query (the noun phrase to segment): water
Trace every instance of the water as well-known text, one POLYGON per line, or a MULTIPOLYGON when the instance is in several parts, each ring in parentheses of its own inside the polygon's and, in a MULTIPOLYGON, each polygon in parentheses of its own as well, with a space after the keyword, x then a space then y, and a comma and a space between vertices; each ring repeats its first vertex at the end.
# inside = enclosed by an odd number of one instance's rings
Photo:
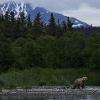
POLYGON ((0 100, 100 100, 100 95, 76 95, 78 96, 74 95, 68 95, 64 96, 66 95, 56 96, 34 96, 30 95, 32 96, 2 96, 1 95, 0 100))

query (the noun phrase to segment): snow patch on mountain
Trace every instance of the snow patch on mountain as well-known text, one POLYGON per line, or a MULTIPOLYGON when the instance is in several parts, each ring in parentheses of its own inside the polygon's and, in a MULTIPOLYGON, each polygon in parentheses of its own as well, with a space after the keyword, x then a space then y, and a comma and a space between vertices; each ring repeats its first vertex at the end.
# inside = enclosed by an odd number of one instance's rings
POLYGON ((78 28, 83 26, 83 24, 75 24, 77 25, 72 25, 73 28, 77 28, 78 26, 78 28))

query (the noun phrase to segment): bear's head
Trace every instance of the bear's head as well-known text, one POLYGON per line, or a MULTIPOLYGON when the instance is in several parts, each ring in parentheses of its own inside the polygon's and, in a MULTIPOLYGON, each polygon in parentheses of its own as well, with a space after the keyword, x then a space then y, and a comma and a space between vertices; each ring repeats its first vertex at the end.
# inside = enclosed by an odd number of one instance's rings
POLYGON ((86 77, 82 77, 82 80, 85 81, 89 78, 86 77))

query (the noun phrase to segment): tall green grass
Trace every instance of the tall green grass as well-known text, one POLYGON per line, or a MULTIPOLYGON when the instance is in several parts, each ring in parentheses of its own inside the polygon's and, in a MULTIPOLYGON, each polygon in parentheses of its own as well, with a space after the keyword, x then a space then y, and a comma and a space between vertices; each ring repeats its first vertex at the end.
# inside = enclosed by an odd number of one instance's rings
POLYGON ((44 85, 48 86, 48 85, 50 86, 59 85, 63 85, 70 86, 68 85, 73 84, 73 81, 77 78, 85 76, 89 77, 88 78, 87 85, 100 85, 100 74, 99 74, 100 72, 93 71, 86 69, 56 69, 44 68, 46 69, 40 68, 35 68, 30 69, 27 69, 19 71, 20 70, 14 70, 14 69, 9 71, 5 73, 2 73, 0 76, 0 87, 3 88, 13 88, 18 87, 29 88, 33 86, 46 86, 44 85))

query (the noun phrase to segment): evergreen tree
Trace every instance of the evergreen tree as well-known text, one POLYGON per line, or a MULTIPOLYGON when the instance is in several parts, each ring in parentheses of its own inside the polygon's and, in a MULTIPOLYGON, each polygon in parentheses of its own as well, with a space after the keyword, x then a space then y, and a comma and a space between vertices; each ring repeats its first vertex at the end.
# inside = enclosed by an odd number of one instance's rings
POLYGON ((0 32, 2 32, 6 29, 3 28, 5 28, 4 21, 4 15, 2 13, 0 16, 0 32))
POLYGON ((57 28, 56 31, 57 34, 56 35, 57 37, 61 37, 63 35, 63 31, 60 23, 59 24, 59 20, 58 19, 58 23, 56 27, 57 28))
POLYGON ((33 23, 32 36, 34 38, 38 37, 44 34, 44 28, 41 22, 41 18, 39 17, 41 17, 40 13, 38 13, 35 18, 33 23))
POLYGON ((10 21, 10 19, 9 12, 7 10, 4 16, 5 21, 6 23, 10 21))
POLYGON ((62 29, 64 33, 67 32, 67 25, 65 21, 63 21, 62 24, 62 29))
POLYGON ((2 21, 2 15, 0 15, 0 25, 2 21))
POLYGON ((15 15, 13 11, 10 12, 10 17, 11 23, 14 23, 15 21, 15 15))
POLYGON ((22 32, 26 26, 26 19, 25 14, 26 13, 22 12, 20 14, 20 21, 22 32))
POLYGON ((70 21, 69 16, 67 22, 67 27, 69 31, 72 31, 72 27, 73 23, 70 21))
POLYGON ((32 16, 28 15, 27 20, 27 28, 31 28, 32 26, 31 17, 32 16))
POLYGON ((17 18, 16 23, 16 25, 15 30, 17 34, 16 34, 17 36, 20 32, 20 26, 21 22, 20 24, 20 18, 17 18))
POLYGON ((10 14, 7 10, 4 16, 4 20, 2 24, 2 32, 6 34, 4 35, 8 37, 10 36, 10 29, 11 31, 10 22, 10 14))
POLYGON ((24 37, 25 35, 25 33, 27 29, 26 25, 27 27, 26 22, 26 17, 24 12, 22 12, 21 11, 20 16, 17 23, 19 28, 19 34, 20 32, 19 36, 24 37))
POLYGON ((22 12, 20 14, 20 19, 21 23, 23 23, 24 24, 26 19, 25 14, 26 13, 22 12))
POLYGON ((51 35, 55 36, 56 34, 56 24, 55 19, 53 13, 51 13, 51 15, 48 26, 48 33, 51 35))
POLYGON ((4 17, 1 13, 0 18, 0 32, 2 29, 2 24, 4 20, 4 17))

